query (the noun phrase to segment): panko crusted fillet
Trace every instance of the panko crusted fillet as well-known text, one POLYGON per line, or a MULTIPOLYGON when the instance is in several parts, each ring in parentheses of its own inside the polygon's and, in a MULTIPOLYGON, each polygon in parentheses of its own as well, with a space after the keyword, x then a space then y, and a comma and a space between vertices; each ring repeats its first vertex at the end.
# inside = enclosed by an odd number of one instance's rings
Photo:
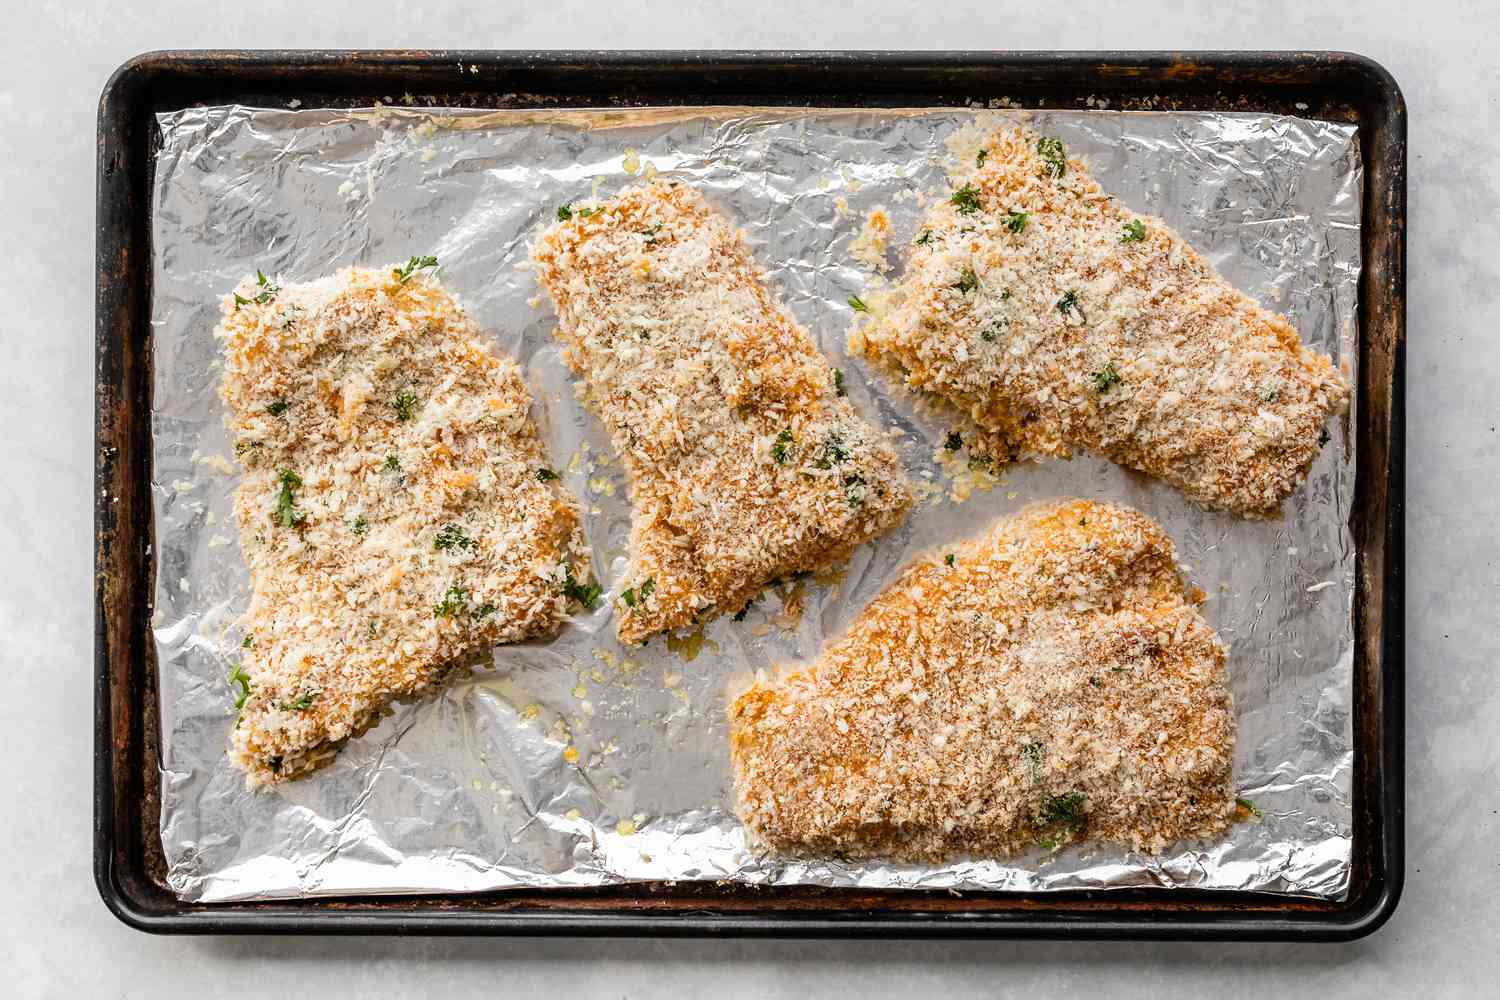
POLYGON ((1325 422, 1348 405, 1349 383, 1326 356, 1307 349, 1285 317, 1267 312, 1231 285, 1159 218, 1136 215, 1104 193, 1079 160, 1067 159, 1061 143, 1021 126, 988 131, 964 156, 974 166, 956 191, 927 208, 891 303, 851 336, 851 350, 901 370, 906 383, 957 407, 978 425, 970 448, 1002 461, 1025 453, 1066 457, 1077 447, 1159 477, 1204 506, 1250 516, 1272 516, 1303 479, 1326 437, 1325 422))
POLYGON ((537 474, 548 465, 529 413, 530 395, 514 362, 491 355, 479 331, 453 298, 414 261, 401 271, 352 268, 316 282, 282 287, 246 279, 226 302, 219 330, 224 358, 223 396, 243 473, 234 501, 252 589, 241 663, 232 677, 241 697, 230 755, 255 785, 294 777, 330 761, 342 742, 373 725, 393 701, 423 694, 489 646, 554 633, 567 612, 567 597, 587 566, 575 502, 537 474))
POLYGON ((738 612, 773 578, 837 564, 859 544, 893 528, 913 501, 889 440, 859 416, 843 393, 842 382, 806 332, 774 298, 739 233, 690 186, 657 183, 631 189, 589 208, 563 208, 533 248, 533 267, 558 311, 565 358, 583 384, 583 398, 607 427, 628 477, 632 507, 630 562, 617 606, 619 639, 630 644, 715 614, 738 612))
POLYGON ((1126 507, 1076 500, 1039 505, 996 522, 984 536, 921 558, 883 592, 811 666, 751 685, 730 706, 731 750, 739 815, 759 842, 778 852, 934 861, 956 855, 1003 856, 1078 839, 1118 842, 1154 853, 1181 839, 1219 837, 1237 808, 1231 783, 1234 721, 1223 646, 1197 610, 1176 568, 1173 544, 1156 522, 1126 507))

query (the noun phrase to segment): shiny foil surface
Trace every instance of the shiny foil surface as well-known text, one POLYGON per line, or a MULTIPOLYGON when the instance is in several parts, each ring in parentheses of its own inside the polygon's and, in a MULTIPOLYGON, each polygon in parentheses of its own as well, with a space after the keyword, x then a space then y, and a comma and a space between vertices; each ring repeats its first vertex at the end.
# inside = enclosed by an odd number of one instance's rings
MULTIPOLYGON (((875 286, 872 272, 849 253, 866 213, 880 204, 891 214, 893 278, 924 203, 947 193, 945 138, 983 112, 971 109, 852 110, 724 108, 546 111, 252 109, 201 107, 163 115, 153 195, 154 473, 156 604, 152 624, 160 668, 161 832, 173 889, 186 901, 252 900, 317 895, 462 892, 521 886, 590 886, 636 880, 737 880, 751 883, 1037 891, 1149 886, 1260 890, 1339 899, 1347 890, 1350 863, 1354 548, 1347 525, 1355 482, 1349 414, 1330 426, 1332 437, 1279 521, 1255 522, 1198 509, 1169 488, 1091 457, 1015 465, 971 493, 937 459, 947 428, 844 351, 852 296, 875 286), (727 687, 756 670, 809 661, 919 550, 980 532, 994 517, 1061 494, 1120 501, 1159 519, 1175 540, 1186 577, 1209 595, 1202 609, 1226 643, 1238 719, 1235 785, 1264 815, 1234 826, 1224 842, 1178 845, 1158 858, 1092 843, 1002 860, 964 859, 940 866, 775 859, 755 851, 733 813, 725 715, 727 687), (604 600, 548 643, 495 648, 492 662, 429 700, 403 705, 312 777, 253 793, 224 755, 236 709, 227 675, 240 654, 230 629, 249 597, 231 506, 238 473, 220 399, 216 327, 223 295, 256 268, 284 283, 316 278, 348 264, 385 265, 428 253, 440 258, 442 279, 496 344, 524 367, 553 464, 581 503, 604 600), (717 617, 699 640, 621 649, 609 612, 624 566, 629 513, 623 476, 599 424, 578 405, 553 332, 556 319, 523 263, 532 237, 562 203, 610 195, 650 173, 695 184, 747 234, 776 291, 845 375, 851 398, 869 419, 901 432, 897 448, 924 498, 903 527, 857 552, 844 571, 768 591, 740 622, 717 617)), ((1098 181, 1130 208, 1166 218, 1233 284, 1291 319, 1306 340, 1354 374, 1362 173, 1355 127, 1274 115, 1097 111, 1033 112, 1032 123, 1087 159, 1098 181)))

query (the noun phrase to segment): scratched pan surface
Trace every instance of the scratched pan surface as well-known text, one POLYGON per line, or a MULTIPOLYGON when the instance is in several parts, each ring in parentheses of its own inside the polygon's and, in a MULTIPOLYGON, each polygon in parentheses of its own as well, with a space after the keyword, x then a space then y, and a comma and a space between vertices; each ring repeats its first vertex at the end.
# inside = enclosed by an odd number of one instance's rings
POLYGON ((1355 55, 1321 53, 951 53, 734 53, 203 52, 150 54, 125 65, 106 88, 99 118, 96 523, 96 878, 111 910, 131 925, 160 932, 346 932, 837 935, 1009 937, 1044 936, 1336 939, 1366 934, 1388 918, 1399 896, 1402 876, 1402 567, 1405 119, 1399 90, 1383 69, 1355 55), (1071 108, 1102 98, 1113 108, 1287 113, 1358 124, 1365 171, 1356 453, 1361 456, 1350 528, 1356 544, 1353 870, 1348 898, 1334 903, 1241 892, 949 893, 651 884, 580 890, 204 905, 181 903, 167 887, 159 833, 156 663, 148 629, 152 585, 150 479, 150 184, 156 113, 202 104, 364 106, 408 92, 424 104, 493 108, 728 104, 843 106, 930 106, 1003 96, 1024 107, 1071 108))

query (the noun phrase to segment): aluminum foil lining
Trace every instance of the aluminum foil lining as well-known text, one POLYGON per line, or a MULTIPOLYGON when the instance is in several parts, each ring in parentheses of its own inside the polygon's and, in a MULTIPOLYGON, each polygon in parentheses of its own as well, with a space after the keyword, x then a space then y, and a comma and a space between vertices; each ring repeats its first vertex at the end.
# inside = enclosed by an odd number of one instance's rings
MULTIPOLYGON (((153 194, 155 640, 160 664, 161 832, 173 890, 192 901, 599 885, 631 880, 736 880, 751 883, 1033 891, 1185 886, 1343 897, 1350 874, 1353 543, 1347 525, 1356 477, 1345 422, 1277 522, 1249 522, 1196 509, 1171 489, 1091 458, 1018 465, 962 503, 934 455, 945 430, 844 350, 849 296, 866 290, 873 275, 849 253, 867 211, 887 207, 897 248, 912 237, 922 203, 946 190, 944 139, 980 112, 961 109, 859 110, 716 108, 588 111, 272 110, 230 106, 163 114, 153 194), (527 371, 553 462, 584 506, 597 577, 614 592, 621 578, 629 517, 623 482, 598 423, 578 406, 552 334, 555 318, 522 262, 531 237, 561 203, 610 194, 652 172, 695 184, 745 231, 781 297, 845 374, 850 394, 867 417, 899 430, 903 463, 928 495, 903 528, 856 553, 839 581, 805 581, 801 615, 788 612, 786 588, 766 594, 741 623, 722 617, 708 625, 700 647, 623 649, 614 641, 608 601, 570 624, 554 642, 495 648, 492 669, 475 672, 433 699, 403 706, 313 777, 254 794, 224 756, 235 713, 226 675, 239 652, 225 635, 249 597, 230 506, 236 475, 221 405, 215 328, 221 295, 254 269, 296 282, 354 263, 381 265, 431 253, 475 320, 527 371), (1157 858, 1097 844, 944 866, 780 860, 755 852, 732 811, 725 714, 727 683, 756 669, 810 660, 918 550, 980 531, 993 517, 1060 494, 1118 500, 1160 519, 1175 540, 1187 576, 1210 595, 1203 610, 1227 643, 1238 718, 1236 785, 1264 814, 1219 843, 1182 845, 1157 858)), ((1353 126, 1254 113, 1037 112, 1034 123, 1086 157, 1099 181, 1131 208, 1164 217, 1238 287, 1291 318, 1305 339, 1353 373, 1362 167, 1353 126)))

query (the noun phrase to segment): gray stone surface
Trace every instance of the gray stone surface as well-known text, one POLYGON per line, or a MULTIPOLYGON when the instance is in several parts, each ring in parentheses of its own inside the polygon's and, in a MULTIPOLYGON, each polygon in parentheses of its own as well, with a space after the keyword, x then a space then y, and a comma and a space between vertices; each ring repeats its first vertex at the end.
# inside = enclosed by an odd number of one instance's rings
POLYGON ((12 887, 0 912, 0 967, 14 995, 209 997, 242 993, 403 995, 734 996, 1011 994, 1037 996, 1494 996, 1500 884, 1500 687, 1493 605, 1497 581, 1497 377, 1500 343, 1485 331, 1500 283, 1496 159, 1500 152, 1500 108, 1493 90, 1500 11, 1474 0, 1405 3, 1132 2, 1095 15, 1052 4, 988 2, 828 4, 766 0, 756 5, 552 2, 532 5, 407 3, 45 0, 7 10, 0 89, 0 301, 0 561, 0 732, 6 733, 0 820, 12 887), (98 901, 90 874, 91 466, 94 111, 99 90, 115 65, 142 49, 197 46, 399 47, 1342 48, 1382 61, 1404 86, 1411 113, 1408 501, 1408 882, 1396 918, 1374 937, 1349 945, 1012 944, 215 939, 152 939, 118 925, 98 901))

